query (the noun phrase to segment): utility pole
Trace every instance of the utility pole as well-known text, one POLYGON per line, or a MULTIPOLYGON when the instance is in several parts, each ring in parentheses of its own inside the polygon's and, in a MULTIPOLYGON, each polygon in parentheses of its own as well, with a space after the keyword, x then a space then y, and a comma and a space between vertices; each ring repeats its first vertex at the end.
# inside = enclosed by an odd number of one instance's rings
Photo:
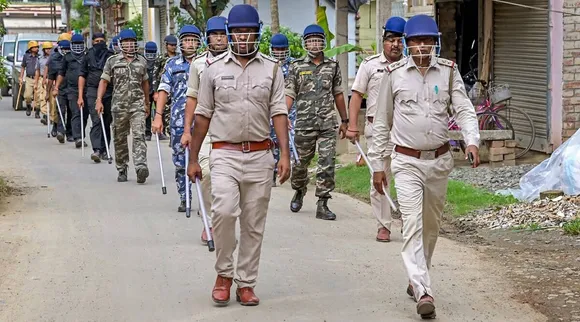
POLYGON ((89 33, 89 41, 87 42, 88 46, 86 47, 91 48, 92 46, 93 32, 95 25, 95 9, 94 5, 91 5, 89 8, 90 12, 90 16, 89 33))

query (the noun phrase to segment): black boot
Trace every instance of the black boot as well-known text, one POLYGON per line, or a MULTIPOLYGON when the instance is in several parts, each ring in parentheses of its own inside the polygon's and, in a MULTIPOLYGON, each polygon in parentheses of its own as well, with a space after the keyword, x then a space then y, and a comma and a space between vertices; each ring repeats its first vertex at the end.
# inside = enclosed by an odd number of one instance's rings
POLYGON ((55 123, 54 122, 52 127, 51 134, 52 137, 56 137, 57 135, 57 124, 55 123))
POLYGON ((179 206, 178 207, 178 212, 186 212, 186 201, 184 200, 182 201, 181 201, 179 206))
POLYGON ((147 168, 141 168, 136 171, 137 179, 137 183, 141 183, 139 184, 145 183, 149 175, 149 172, 147 168))
POLYGON ((295 194, 292 200, 291 199, 290 210, 293 212, 299 212, 302 207, 303 203, 303 199, 305 195, 307 190, 303 189, 304 190, 296 190, 295 194))
POLYGON ((126 182, 127 180, 127 169, 125 169, 118 172, 118 176, 117 181, 120 182, 126 182))
POLYGON ((324 198, 320 198, 317 203, 317 207, 316 218, 326 220, 334 220, 336 219, 336 215, 328 208, 327 203, 328 199, 324 198))
MULTIPOLYGON (((40 118, 40 113, 39 109, 36 109, 35 112, 35 117, 36 119, 40 119, 41 117, 40 118)), ((46 125, 46 123, 42 123, 45 125, 46 125)))
POLYGON ((30 104, 27 104, 26 112, 26 116, 30 116, 32 111, 32 108, 30 104))
POLYGON ((58 141, 62 144, 66 143, 65 142, 65 135, 61 133, 57 133, 57 136, 56 137, 58 141))
POLYGON ((91 155, 90 157, 92 161, 93 160, 96 163, 100 163, 101 161, 100 156, 101 154, 99 150, 94 150, 94 151, 91 155))
POLYGON ((45 115, 43 115, 40 121, 42 123, 40 124, 47 125, 47 116, 45 115))

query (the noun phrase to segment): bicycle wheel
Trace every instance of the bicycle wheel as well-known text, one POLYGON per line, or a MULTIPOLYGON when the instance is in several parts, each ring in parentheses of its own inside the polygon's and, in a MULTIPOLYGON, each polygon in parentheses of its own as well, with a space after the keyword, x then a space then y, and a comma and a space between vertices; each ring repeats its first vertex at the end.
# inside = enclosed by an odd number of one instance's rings
MULTIPOLYGON (((489 111, 485 111, 476 113, 478 121, 479 130, 506 130, 511 131, 510 139, 514 140, 515 136, 515 132, 511 122, 507 118, 502 115, 495 112, 489 111)), ((462 152, 465 152, 466 146, 465 142, 463 140, 459 142, 462 152)))
POLYGON ((516 158, 519 158, 526 154, 531 148, 533 145, 535 140, 536 130, 532 118, 523 110, 517 107, 510 106, 504 105, 499 106, 494 106, 493 110, 494 112, 503 116, 508 119, 511 123, 519 129, 525 129, 526 132, 521 131, 519 138, 517 135, 513 137, 518 141, 518 148, 524 149, 516 153, 516 158), (530 138, 528 143, 527 138, 528 134, 530 138))

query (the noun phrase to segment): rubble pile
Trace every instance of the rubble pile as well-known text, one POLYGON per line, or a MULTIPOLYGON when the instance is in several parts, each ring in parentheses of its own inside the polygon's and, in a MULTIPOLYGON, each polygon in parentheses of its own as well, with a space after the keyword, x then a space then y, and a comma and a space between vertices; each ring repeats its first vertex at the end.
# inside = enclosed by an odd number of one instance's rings
POLYGON ((562 196, 552 199, 544 199, 535 201, 531 203, 519 203, 499 208, 498 207, 479 210, 475 212, 471 215, 460 218, 460 221, 474 224, 480 228, 497 229, 503 229, 528 226, 533 225, 539 228, 556 227, 561 227, 564 223, 580 217, 580 197, 562 196))

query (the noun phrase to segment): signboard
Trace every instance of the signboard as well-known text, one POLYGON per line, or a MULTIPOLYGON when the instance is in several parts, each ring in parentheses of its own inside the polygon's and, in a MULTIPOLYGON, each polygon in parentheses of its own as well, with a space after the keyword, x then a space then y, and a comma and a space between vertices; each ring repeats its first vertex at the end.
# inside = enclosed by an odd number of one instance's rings
POLYGON ((83 6, 90 6, 99 7, 100 5, 100 1, 98 0, 83 0, 83 6))

